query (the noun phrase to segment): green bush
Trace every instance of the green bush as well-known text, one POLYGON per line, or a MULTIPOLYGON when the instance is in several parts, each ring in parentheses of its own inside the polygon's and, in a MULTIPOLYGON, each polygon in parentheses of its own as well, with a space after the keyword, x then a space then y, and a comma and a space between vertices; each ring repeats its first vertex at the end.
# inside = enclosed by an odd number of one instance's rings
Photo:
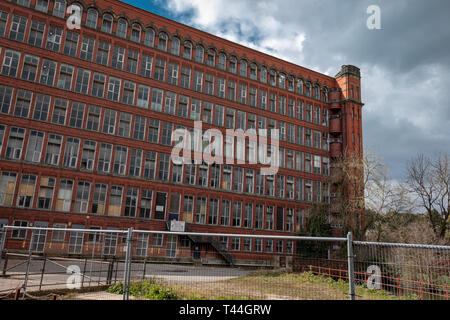
MULTIPOLYGON (((148 280, 141 282, 134 282, 130 283, 130 296, 141 297, 153 300, 175 300, 179 299, 176 293, 169 288, 164 288, 158 285, 152 280, 148 280)), ((109 287, 106 291, 110 293, 119 294, 123 294, 123 283, 119 282, 109 287)))
POLYGON ((123 285, 120 281, 119 283, 114 284, 109 287, 106 291, 110 293, 117 294, 123 294, 123 285))

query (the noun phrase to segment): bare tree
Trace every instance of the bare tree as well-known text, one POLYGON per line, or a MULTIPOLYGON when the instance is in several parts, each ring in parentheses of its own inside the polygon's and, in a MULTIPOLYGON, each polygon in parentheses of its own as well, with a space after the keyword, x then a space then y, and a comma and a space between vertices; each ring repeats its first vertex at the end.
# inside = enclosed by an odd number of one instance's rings
POLYGON ((450 177, 449 154, 439 154, 433 159, 420 154, 409 162, 407 168, 407 177, 406 182, 410 192, 415 195, 420 206, 425 209, 427 217, 436 235, 441 239, 445 238, 449 225, 449 209, 450 205, 449 194, 450 177))
POLYGON ((333 212, 339 212, 339 220, 343 227, 343 232, 351 231, 355 239, 360 240, 364 238, 368 224, 371 225, 370 221, 366 221, 364 191, 365 185, 370 178, 372 170, 375 165, 366 159, 369 159, 356 152, 349 152, 345 151, 342 157, 336 159, 333 172, 329 180, 333 185, 333 193, 337 193, 339 196, 337 203, 337 207, 333 212))
POLYGON ((411 200, 409 192, 404 183, 397 181, 390 176, 388 168, 376 154, 372 152, 368 152, 363 158, 364 174, 364 189, 365 209, 381 214, 412 212, 414 206, 411 200))
POLYGON ((371 237, 381 242, 384 233, 388 230, 386 227, 395 218, 394 216, 403 212, 410 212, 413 207, 408 191, 403 184, 392 179, 388 169, 376 153, 369 151, 362 155, 355 153, 345 153, 337 163, 339 178, 333 177, 334 183, 338 182, 336 191, 341 194, 340 209, 341 220, 345 230, 353 231, 355 238, 363 239, 369 231, 372 234, 371 237))

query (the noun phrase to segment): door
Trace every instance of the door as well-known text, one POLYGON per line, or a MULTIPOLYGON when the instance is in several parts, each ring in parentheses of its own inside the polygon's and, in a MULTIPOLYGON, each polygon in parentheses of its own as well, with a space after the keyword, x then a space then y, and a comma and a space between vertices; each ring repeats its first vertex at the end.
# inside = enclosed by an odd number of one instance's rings
POLYGON ((199 245, 195 245, 193 248, 193 255, 194 259, 198 260, 199 258, 200 260, 200 247, 199 245))

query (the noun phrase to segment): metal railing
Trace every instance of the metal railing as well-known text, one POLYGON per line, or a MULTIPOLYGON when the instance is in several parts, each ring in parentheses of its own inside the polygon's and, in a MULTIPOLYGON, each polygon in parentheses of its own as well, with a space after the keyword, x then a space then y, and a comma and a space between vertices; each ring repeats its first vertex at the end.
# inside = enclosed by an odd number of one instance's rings
POLYGON ((45 299, 57 297, 61 299, 140 299, 144 298, 233 299, 418 299, 449 299, 448 288, 450 284, 450 247, 442 246, 366 242, 353 241, 351 233, 344 238, 232 234, 136 230, 132 229, 120 230, 70 229, 4 226, 0 231, 0 299, 45 299), (288 250, 287 241, 292 245, 288 250))

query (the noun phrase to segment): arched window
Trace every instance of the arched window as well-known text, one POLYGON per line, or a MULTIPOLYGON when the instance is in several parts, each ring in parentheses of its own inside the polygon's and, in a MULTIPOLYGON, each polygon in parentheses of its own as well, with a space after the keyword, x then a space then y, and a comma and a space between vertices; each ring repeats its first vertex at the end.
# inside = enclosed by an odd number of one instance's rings
MULTIPOLYGON (((17 2, 17 3, 23 6, 29 7, 30 5, 30 0, 19 0, 15 2, 17 2)), ((8 1, 11 2, 10 0, 8 1)))
POLYGON ((192 55, 192 45, 189 41, 185 41, 184 43, 183 50, 183 57, 189 59, 191 59, 192 55))
POLYGON ((256 64, 251 64, 250 67, 250 78, 254 80, 258 79, 257 78, 257 68, 256 64))
POLYGON ((105 14, 103 15, 101 31, 108 33, 111 33, 112 31, 113 19, 111 15, 109 14, 105 14))
POLYGON ((159 35, 158 40, 158 49, 165 51, 167 50, 167 43, 168 39, 167 35, 163 32, 162 31, 159 35))
POLYGON ((58 17, 63 18, 65 17, 66 5, 66 1, 64 0, 55 0, 53 10, 53 15, 58 17))
POLYGON ((236 73, 237 69, 237 60, 234 56, 230 57, 229 62, 229 71, 233 73, 236 73))
POLYGON ((126 38, 127 34, 127 24, 126 20, 122 19, 119 19, 118 22, 117 28, 116 35, 123 38, 126 38))
POLYGON ((42 12, 47 13, 49 1, 47 0, 37 0, 36 2, 35 9, 42 12))
POLYGON ((288 79, 288 90, 293 92, 294 90, 294 78, 291 76, 289 76, 288 79))
POLYGON ((311 85, 308 81, 305 85, 306 89, 306 96, 311 97, 311 85))
POLYGON ((207 59, 206 63, 210 66, 215 66, 215 51, 213 49, 209 49, 207 52, 207 59))
POLYGON ((314 88, 314 98, 319 100, 320 98, 320 87, 317 85, 315 85, 314 88))
POLYGON ((94 29, 97 27, 98 19, 98 14, 97 10, 91 8, 87 11, 86 26, 94 29))
POLYGON ((153 47, 154 45, 154 37, 155 33, 153 29, 151 28, 147 28, 145 31, 145 35, 144 44, 147 46, 153 47))
POLYGON ((133 24, 131 34, 131 40, 136 42, 140 42, 141 40, 141 27, 137 24, 133 24))
POLYGON ((322 100, 325 102, 328 102, 328 90, 325 88, 324 88, 322 96, 322 100))
POLYGON ((247 62, 245 60, 241 60, 240 65, 240 75, 243 76, 247 76, 247 62))
POLYGON ((265 67, 261 67, 260 80, 261 82, 266 83, 267 83, 267 69, 265 67))
POLYGON ((279 83, 279 87, 283 89, 285 88, 286 78, 286 76, 282 73, 280 73, 278 81, 279 83))
POLYGON ((223 70, 227 69, 226 68, 226 55, 224 53, 220 53, 219 56, 218 67, 223 70))
POLYGON ((274 70, 270 70, 269 77, 269 84, 273 86, 276 86, 276 71, 274 70))
POLYGON ((204 48, 202 46, 198 45, 197 47, 196 45, 196 51, 195 60, 198 62, 203 63, 204 59, 204 48))
POLYGON ((171 43, 171 50, 170 50, 172 54, 179 55, 180 47, 180 41, 177 37, 173 37, 171 43))
POLYGON ((302 79, 298 79, 297 82, 297 93, 299 94, 303 94, 303 83, 302 79))

